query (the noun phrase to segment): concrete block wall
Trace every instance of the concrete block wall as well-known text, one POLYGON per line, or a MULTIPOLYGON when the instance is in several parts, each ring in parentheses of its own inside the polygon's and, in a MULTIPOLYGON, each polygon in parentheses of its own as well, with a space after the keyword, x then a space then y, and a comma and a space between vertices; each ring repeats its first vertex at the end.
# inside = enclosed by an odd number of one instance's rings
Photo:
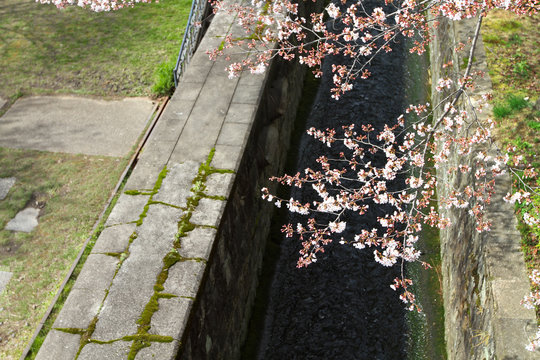
MULTIPOLYGON (((465 211, 440 209, 442 213, 450 218, 453 226, 441 231, 441 248, 444 304, 445 308, 445 334, 449 359, 532 359, 540 356, 524 350, 528 339, 534 332, 536 321, 534 311, 523 308, 519 300, 530 291, 522 253, 520 249, 520 235, 516 228, 516 221, 513 211, 513 206, 504 202, 501 197, 510 189, 511 179, 507 176, 497 179, 496 194, 487 210, 487 216, 493 223, 493 229, 487 233, 477 233, 472 217, 465 211)), ((442 76, 450 76, 456 81, 457 75, 453 72, 462 68, 468 52, 455 53, 453 49, 460 42, 467 44, 467 39, 474 34, 475 19, 456 22, 443 20, 434 31, 434 39, 430 49, 431 67, 433 83, 442 76), (452 60, 455 67, 443 69, 442 65, 452 60)), ((451 187, 462 189, 474 182, 474 175, 466 175, 456 171, 448 173, 448 169, 459 163, 474 166, 474 152, 468 156, 452 154, 449 162, 438 170, 438 195, 445 196, 451 187)), ((475 69, 484 71, 487 77, 478 80, 472 98, 473 102, 484 93, 491 91, 491 82, 488 75, 484 48, 481 40, 475 53, 476 62, 475 69)), ((436 92, 432 84, 432 103, 437 104, 444 95, 436 92)), ((484 118, 491 115, 489 108, 478 115, 484 118)), ((437 110, 434 119, 443 112, 437 110)), ((466 106, 462 100, 460 107, 466 106)))

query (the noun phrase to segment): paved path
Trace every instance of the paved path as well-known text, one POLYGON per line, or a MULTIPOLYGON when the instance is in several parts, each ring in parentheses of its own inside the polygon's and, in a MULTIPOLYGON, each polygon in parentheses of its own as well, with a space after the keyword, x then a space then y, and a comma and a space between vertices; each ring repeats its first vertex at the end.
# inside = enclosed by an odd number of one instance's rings
POLYGON ((79 153, 90 155, 103 155, 120 157, 127 155, 143 130, 150 115, 153 107, 152 100, 145 98, 133 98, 111 101, 69 96, 34 96, 17 100, 0 119, 0 147, 42 150, 54 152, 79 153))

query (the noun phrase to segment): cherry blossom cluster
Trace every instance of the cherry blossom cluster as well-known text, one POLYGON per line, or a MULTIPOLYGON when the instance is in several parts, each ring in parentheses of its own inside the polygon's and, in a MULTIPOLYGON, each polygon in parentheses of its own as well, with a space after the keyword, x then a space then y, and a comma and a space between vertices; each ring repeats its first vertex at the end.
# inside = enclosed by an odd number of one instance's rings
MULTIPOLYGON (((312 68, 316 76, 321 76, 320 64, 326 56, 341 54, 354 60, 350 65, 335 64, 332 68, 334 84, 333 97, 338 98, 345 92, 351 89, 353 80, 357 78, 366 78, 371 75, 369 68, 372 61, 379 53, 392 51, 393 42, 400 36, 414 39, 410 52, 421 54, 426 51, 426 45, 431 41, 430 26, 437 26, 436 22, 428 21, 428 12, 434 17, 444 17, 454 20, 476 17, 494 8, 504 9, 522 15, 531 15, 537 13, 539 9, 538 0, 495 0, 490 1, 468 0, 407 0, 401 1, 385 0, 385 6, 367 10, 361 2, 329 3, 322 12, 314 12, 305 17, 298 13, 298 4, 290 0, 251 0, 251 5, 231 4, 219 0, 214 3, 215 7, 236 14, 239 23, 246 31, 246 37, 226 39, 220 48, 210 52, 212 57, 223 54, 224 49, 235 47, 253 52, 254 48, 259 51, 257 55, 232 64, 228 68, 231 77, 236 76, 244 69, 257 73, 267 66, 271 58, 278 56, 288 59, 296 58, 302 63, 312 68)), ((450 87, 451 79, 440 79, 439 86, 450 87)), ((460 81, 471 82, 472 78, 464 79, 460 81)))
POLYGON ((149 3, 153 0, 37 0, 35 1, 44 4, 53 4, 59 8, 64 8, 67 6, 75 5, 81 7, 90 9, 95 12, 110 11, 117 10, 126 7, 131 7, 138 3, 149 3))

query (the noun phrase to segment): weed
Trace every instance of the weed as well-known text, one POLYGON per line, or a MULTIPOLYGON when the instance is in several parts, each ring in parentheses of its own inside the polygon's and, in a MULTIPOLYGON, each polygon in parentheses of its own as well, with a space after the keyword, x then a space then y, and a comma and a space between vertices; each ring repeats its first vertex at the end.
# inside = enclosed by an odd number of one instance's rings
POLYGON ((174 84, 173 73, 175 65, 175 60, 171 60, 166 62, 159 64, 156 70, 155 75, 154 85, 152 87, 152 91, 155 95, 160 96, 165 96, 172 95, 174 88, 174 84))
POLYGON ((495 118, 499 119, 504 118, 508 116, 512 113, 512 110, 505 104, 498 104, 500 105, 495 105, 493 108, 493 113, 495 117, 495 118))
POLYGON ((491 34, 486 34, 484 35, 483 36, 483 40, 485 43, 494 44, 504 44, 507 42, 497 35, 491 34))
POLYGON ((514 95, 509 95, 511 96, 507 97, 506 101, 512 111, 518 111, 528 106, 529 102, 522 96, 514 95))
POLYGON ((518 34, 513 34, 509 37, 508 44, 509 45, 521 45, 522 43, 522 39, 520 35, 518 34))
POLYGON ((526 108, 529 104, 528 100, 527 100, 522 96, 511 94, 505 98, 503 102, 497 103, 493 108, 493 114, 497 119, 501 119, 509 116, 514 113, 526 108))
POLYGON ((498 19, 494 24, 494 28, 500 30, 508 32, 520 29, 522 27, 522 23, 521 22, 516 20, 498 19))
POLYGON ((520 150, 529 150, 533 148, 533 145, 528 142, 523 140, 521 137, 522 136, 516 136, 518 137, 511 142, 520 150))
POLYGON ((520 61, 515 63, 513 67, 513 72, 517 75, 523 77, 527 77, 529 73, 530 69, 530 67, 526 60, 522 60, 520 61))
POLYGON ((540 131, 540 122, 535 120, 531 120, 527 121, 527 126, 533 130, 538 131, 540 131))

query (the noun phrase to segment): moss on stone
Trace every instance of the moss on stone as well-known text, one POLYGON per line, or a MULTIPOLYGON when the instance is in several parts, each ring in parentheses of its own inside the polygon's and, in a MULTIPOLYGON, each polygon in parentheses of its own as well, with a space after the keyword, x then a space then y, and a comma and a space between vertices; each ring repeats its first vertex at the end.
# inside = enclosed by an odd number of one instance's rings
POLYGON ((83 335, 86 330, 85 329, 73 328, 54 328, 54 330, 60 331, 66 333, 79 335, 83 335))
POLYGON ((139 195, 151 195, 151 192, 144 192, 137 190, 127 190, 123 192, 125 193, 123 194, 130 195, 134 195, 132 196, 139 195))
POLYGON ((167 270, 183 258, 178 254, 178 252, 174 250, 172 251, 170 251, 165 257, 163 261, 164 263, 164 270, 167 270))
MULTIPOLYGON (((179 262, 186 261, 207 262, 207 260, 202 258, 184 258, 175 250, 181 247, 181 238, 186 236, 191 231, 198 227, 190 222, 193 211, 198 207, 201 198, 208 197, 203 193, 206 188, 205 183, 209 174, 220 172, 230 172, 232 171, 216 169, 210 166, 212 160, 216 149, 212 149, 206 161, 200 165, 197 175, 193 180, 191 189, 192 195, 186 199, 186 207, 184 208, 161 202, 153 201, 153 196, 158 192, 167 173, 166 166, 161 172, 148 201, 138 221, 136 222, 138 226, 142 225, 150 204, 160 204, 180 208, 185 211, 178 223, 178 231, 176 235, 172 250, 163 258, 163 266, 161 271, 157 277, 154 286, 154 293, 145 307, 137 322, 138 326, 137 333, 134 335, 124 337, 123 340, 129 341, 133 341, 128 357, 129 360, 134 359, 140 350, 151 345, 152 342, 169 342, 173 341, 173 337, 148 334, 148 330, 150 329, 152 316, 159 310, 159 304, 158 299, 163 298, 173 298, 178 296, 173 294, 163 293, 165 283, 168 277, 170 268, 179 262)), ((226 197, 209 197, 218 200, 226 200, 226 197)), ((183 297, 192 300, 196 299, 192 297, 183 297)), ((136 233, 131 235, 136 237, 136 233)))
POLYGON ((160 190, 163 181, 167 175, 168 171, 166 165, 159 174, 153 189, 150 194, 150 197, 146 205, 144 206, 143 211, 140 215, 138 220, 134 223, 138 226, 141 226, 146 216, 150 206, 153 200, 153 196, 160 190))
POLYGON ((184 210, 184 208, 179 206, 164 202, 160 201, 152 201, 148 203, 150 204, 148 205, 153 205, 158 204, 166 206, 184 210))
POLYGON ((203 195, 203 197, 209 199, 213 200, 226 201, 227 199, 228 198, 224 196, 210 195, 203 195))
POLYGON ((107 252, 103 254, 105 255, 118 258, 120 259, 122 254, 124 253, 111 252, 107 252))
POLYGON ((77 359, 85 345, 89 343, 91 337, 95 330, 96 325, 98 320, 98 316, 96 315, 92 320, 89 325, 88 328, 81 333, 80 345, 77 353, 75 357, 75 359, 77 359))

